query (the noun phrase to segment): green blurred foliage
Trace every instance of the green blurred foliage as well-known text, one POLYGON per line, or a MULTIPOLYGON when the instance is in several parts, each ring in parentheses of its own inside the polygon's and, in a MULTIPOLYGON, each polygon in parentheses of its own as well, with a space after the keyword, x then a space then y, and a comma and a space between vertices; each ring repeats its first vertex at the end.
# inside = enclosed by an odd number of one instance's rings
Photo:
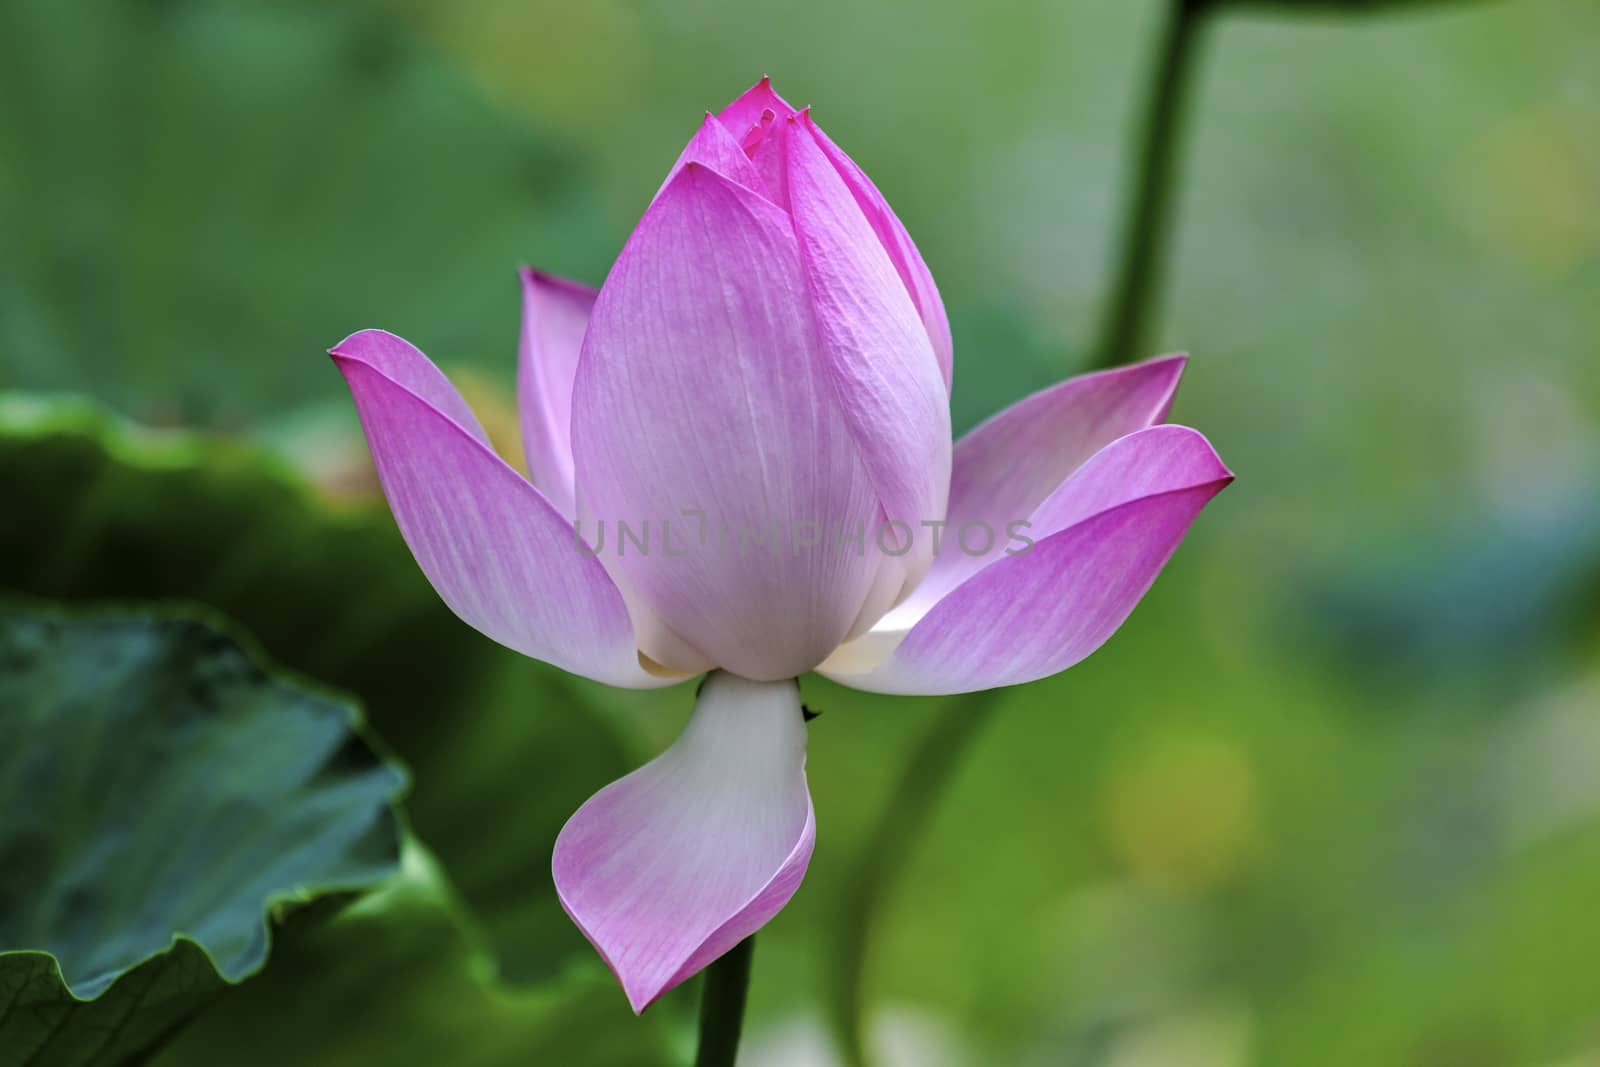
POLYGON ((82 403, 37 403, 0 396, 0 492, 17 520, 0 527, 0 589, 64 598, 202 601, 247 627, 276 661, 358 696, 375 728, 414 772, 407 808, 412 827, 446 860, 456 885, 478 914, 505 979, 524 982, 560 972, 574 955, 589 959, 588 947, 561 911, 549 878, 549 855, 559 828, 585 797, 637 761, 606 717, 559 672, 499 648, 458 622, 422 578, 387 514, 373 507, 321 501, 290 470, 254 449, 214 436, 138 431, 82 403))
MULTIPOLYGON (((0 7, 0 227, 7 236, 0 264, 0 340, 11 385, 92 390, 146 421, 239 425, 319 396, 327 371, 311 356, 357 328, 381 323, 465 352, 493 337, 488 354, 506 357, 516 321, 515 265, 541 230, 570 248, 592 225, 592 202, 570 148, 489 108, 458 71, 418 48, 400 25, 348 5, 18 0, 0 7), (480 277, 485 261, 500 269, 480 277)), ((604 266, 598 249, 587 267, 604 266)))
MULTIPOLYGON (((1585 0, 1400 5, 1380 17, 1296 19, 1287 6, 1217 16, 1203 42, 1160 342, 1195 354, 1174 418, 1204 429, 1241 479, 1205 515, 1147 600, 1107 648, 1065 676, 1006 693, 891 891, 867 971, 868 1014, 886 1063, 1150 1067, 1553 1067, 1600 1057, 1600 947, 1592 904, 1600 870, 1600 569, 1594 538, 1600 438, 1600 8, 1585 0)), ((0 381, 17 389, 80 389, 148 422, 202 422, 259 438, 293 458, 360 455, 353 414, 320 351, 352 329, 381 324, 480 374, 478 398, 506 409, 518 312, 510 268, 521 260, 596 283, 699 115, 767 72, 875 176, 928 257, 953 318, 959 427, 1075 369, 1102 300, 1140 80, 1162 3, 719 3, 703 0, 52 3, 12 0, 0 20, 0 381)), ((555 830, 587 793, 665 744, 687 709, 687 692, 618 695, 501 654, 435 604, 382 513, 316 501, 233 441, 189 439, 175 458, 80 423, 46 435, 36 420, 0 438, 0 584, 70 597, 191 597, 243 621, 279 660, 354 692, 414 772, 413 818, 524 996, 577 981, 582 1010, 497 1014, 549 1037, 549 1062, 576 1062, 636 1026, 620 995, 574 970, 593 963, 550 893, 547 865, 555 830)), ((868 697, 807 679, 818 846, 805 886, 758 945, 749 1063, 824 1063, 829 941, 858 851, 935 702, 868 697)), ((396 909, 396 925, 327 927, 380 970, 344 970, 314 945, 251 983, 260 1006, 202 1020, 193 1049, 224 1048, 228 1029, 310 1012, 332 1062, 439 1062, 444 1034, 487 1056, 513 1053, 444 970, 381 1001, 350 990, 396 973, 434 934, 396 909), (322 972, 343 994, 292 996, 322 972)))
POLYGON ((10 602, 0 605, 0 707, 9 743, 0 758, 0 1063, 46 1067, 90 1067, 135 1059, 267 963, 270 917, 328 896, 367 889, 399 871, 400 823, 394 806, 405 775, 365 743, 352 705, 272 674, 223 631, 201 619, 143 611, 73 617, 10 602))

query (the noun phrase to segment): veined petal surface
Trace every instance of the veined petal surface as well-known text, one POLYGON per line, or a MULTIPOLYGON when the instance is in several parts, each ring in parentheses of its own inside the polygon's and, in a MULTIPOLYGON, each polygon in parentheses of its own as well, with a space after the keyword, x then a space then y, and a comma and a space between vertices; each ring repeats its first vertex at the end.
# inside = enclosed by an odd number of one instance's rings
POLYGON ((861 638, 842 647, 817 670, 840 683, 868 691, 926 695, 966 692, 1031 681, 1066 669, 1090 654, 1115 632, 1149 588, 1204 505, 1233 479, 1202 434, 1182 426, 1155 426, 1119 439, 1099 452, 1034 511, 1033 546, 988 564, 912 620, 897 609, 861 638))
POLYGON ((597 291, 587 285, 523 267, 520 273, 523 295, 523 315, 517 380, 519 417, 525 454, 532 482, 565 517, 574 517, 574 478, 570 435, 572 386, 584 333, 597 291))
POLYGON ((814 122, 812 129, 818 143, 851 193, 889 257, 906 288, 926 330, 946 388, 950 388, 953 375, 953 343, 947 315, 931 272, 905 227, 876 186, 862 169, 824 133, 814 122))
POLYGON ((846 635, 864 603, 879 561, 874 553, 836 545, 835 538, 865 528, 869 544, 879 508, 874 488, 819 351, 815 320, 788 217, 762 196, 696 163, 686 165, 651 206, 609 275, 591 316, 574 390, 574 449, 584 534, 623 572, 630 587, 671 630, 713 663, 760 681, 794 677, 820 662, 846 635))
MULTIPOLYGON (((1009 536, 1015 522, 1035 523, 1034 511, 1092 457, 1116 439, 1161 422, 1166 417, 1188 358, 1178 355, 1072 378, 1022 399, 972 429, 955 443, 949 503, 937 556, 928 575, 905 602, 895 609, 894 620, 906 626, 922 616, 934 602, 1018 543, 1009 536)), ((1031 528, 1030 533, 1036 540, 1044 532, 1031 528)))
MULTIPOLYGON (((923 521, 942 519, 946 512, 951 466, 951 435, 948 397, 928 336, 905 287, 865 216, 817 141, 806 113, 790 118, 787 145, 790 208, 816 318, 823 357, 841 407, 887 518, 917 530, 923 521)), ((919 538, 907 562, 912 582, 921 578, 933 558, 927 540, 919 538)))
POLYGON ((657 198, 688 163, 698 163, 740 185, 771 198, 759 173, 738 141, 716 117, 707 113, 696 133, 682 151, 657 192, 657 198))
POLYGON ((539 491, 492 451, 463 401, 438 369, 413 347, 381 331, 364 331, 342 341, 331 353, 350 387, 390 509, 418 564, 448 606, 467 623, 499 643, 572 672, 618 686, 649 687, 668 683, 640 668, 634 634, 622 597, 598 560, 578 549, 569 523, 539 491))
POLYGON ((694 714, 678 741, 654 761, 596 793, 565 825, 554 848, 553 873, 563 906, 613 970, 636 1013, 767 923, 789 901, 802 879, 815 841, 814 815, 804 773, 806 730, 795 681, 760 683, 718 672, 708 676, 698 695, 694 714))

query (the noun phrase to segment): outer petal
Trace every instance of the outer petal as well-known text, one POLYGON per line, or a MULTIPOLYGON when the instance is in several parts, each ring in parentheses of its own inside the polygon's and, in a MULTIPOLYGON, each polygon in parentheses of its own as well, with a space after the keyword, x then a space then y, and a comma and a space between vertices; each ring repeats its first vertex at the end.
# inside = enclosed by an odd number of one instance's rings
POLYGON ((797 111, 772 89, 770 78, 763 76, 758 82, 718 113, 717 118, 735 139, 742 142, 752 129, 761 123, 763 112, 770 110, 781 121, 797 111))
POLYGON ((814 124, 812 129, 820 146, 847 186, 884 248, 906 288, 927 332, 947 390, 951 386, 953 369, 953 344, 947 315, 931 273, 909 234, 878 189, 861 168, 814 124))
POLYGON ((940 536, 940 551, 927 577, 888 622, 920 618, 934 602, 989 563, 1002 557, 1009 542, 1007 527, 1018 520, 1032 520, 1037 507, 1091 457, 1118 438, 1158 423, 1167 415, 1188 357, 1178 355, 1072 378, 1021 400, 972 429, 955 445, 947 522, 940 536))
POLYGON ((581 343, 597 291, 579 283, 523 267, 520 272, 523 291, 523 318, 518 371, 518 404, 524 449, 533 482, 563 515, 574 516, 574 474, 571 447, 571 396, 581 343))
POLYGON ((674 633, 713 662, 747 677, 771 680, 796 676, 820 662, 847 633, 866 596, 877 561, 871 553, 836 549, 827 532, 872 525, 878 503, 818 352, 814 321, 788 219, 771 203, 708 169, 692 163, 682 170, 647 213, 608 277, 590 321, 574 391, 574 446, 585 535, 596 541, 603 522, 611 533, 602 550, 628 577, 629 584, 674 633), (619 521, 629 524, 635 541, 622 541, 619 521))
POLYGON ((885 625, 837 653, 818 670, 839 682, 869 691, 914 694, 957 693, 1029 681, 1065 670, 1091 653, 1114 633, 1148 589, 1202 507, 1233 478, 1201 435, 1185 427, 1159 426, 1137 432, 1106 447, 1036 510, 1033 547, 988 565, 933 605, 908 632, 885 625))
MULTIPOLYGON (((888 519, 907 523, 914 531, 922 521, 945 516, 951 467, 951 433, 947 393, 926 332, 907 291, 882 245, 815 137, 807 115, 789 120, 788 165, 791 212, 817 317, 819 337, 835 390, 888 519)), ((933 557, 927 539, 917 538, 917 547, 907 559, 912 581, 919 580, 933 557)))
POLYGON ((718 672, 707 677, 685 732, 662 756, 597 793, 565 825, 554 848, 553 873, 562 905, 612 969, 637 1013, 770 920, 791 899, 803 876, 814 845, 814 817, 804 772, 806 732, 795 682, 758 683, 718 672))
POLYGON ((597 559, 578 550, 568 523, 534 487, 492 452, 463 401, 439 371, 416 349, 381 331, 364 331, 342 341, 331 353, 350 386, 390 508, 421 569, 450 608, 466 622, 503 645, 576 673, 615 685, 643 687, 667 684, 640 669, 632 628, 622 598, 597 559))
POLYGON ((398 336, 383 330, 369 329, 352 334, 330 351, 337 361, 345 357, 365 363, 400 387, 414 394, 487 446, 489 442, 487 434, 469 407, 444 374, 413 345, 398 336))

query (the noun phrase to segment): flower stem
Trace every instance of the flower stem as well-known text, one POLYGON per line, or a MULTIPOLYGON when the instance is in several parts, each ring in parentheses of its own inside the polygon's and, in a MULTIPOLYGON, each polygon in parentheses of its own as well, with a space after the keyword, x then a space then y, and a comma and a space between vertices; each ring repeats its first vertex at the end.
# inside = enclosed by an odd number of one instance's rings
POLYGON ((991 691, 946 703, 920 741, 865 844, 847 886, 842 913, 834 928, 836 940, 833 979, 832 1020, 836 1042, 847 1067, 865 1067, 862 986, 873 920, 895 873, 900 869, 931 818, 940 794, 960 763, 960 757, 999 702, 999 691, 991 691))
POLYGON ((699 1026, 699 1043, 694 1067, 734 1067, 742 1029, 753 956, 754 934, 740 942, 705 969, 702 984, 699 1026))
POLYGON ((1113 295, 1105 307, 1093 353, 1093 368, 1108 368, 1141 356, 1163 283, 1164 263, 1173 213, 1172 195, 1179 167, 1178 158, 1199 31, 1211 0, 1172 0, 1160 47, 1160 53, 1146 97, 1136 160, 1137 185, 1123 217, 1113 295))

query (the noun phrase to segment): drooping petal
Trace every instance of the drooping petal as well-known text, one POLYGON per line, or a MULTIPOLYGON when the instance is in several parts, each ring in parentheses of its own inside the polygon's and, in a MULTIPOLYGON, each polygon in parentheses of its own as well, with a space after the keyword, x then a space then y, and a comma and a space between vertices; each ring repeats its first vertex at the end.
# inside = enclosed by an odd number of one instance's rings
POLYGON ((491 450, 464 402, 433 364, 413 347, 381 331, 363 331, 343 341, 330 352, 350 387, 390 509, 418 564, 448 606, 467 623, 499 643, 572 672, 615 685, 643 688, 667 683, 641 670, 630 620, 621 596, 597 559, 579 550, 570 525, 541 494, 491 450))
POLYGON ((928 576, 895 612, 896 618, 919 618, 937 600, 987 564, 1001 557, 1011 543, 1007 528, 1019 520, 1032 520, 1037 507, 1091 457, 1116 439, 1160 422, 1166 416, 1188 357, 1179 355, 1072 378, 1018 401, 965 434, 955 445, 949 504, 938 553, 928 576))
POLYGON ((748 133, 761 123, 763 112, 771 110, 780 121, 796 111, 772 89, 770 78, 764 76, 756 83, 718 113, 717 118, 734 138, 742 143, 748 133))
MULTIPOLYGON (((791 119, 787 149, 791 214, 818 323, 818 334, 836 394, 887 517, 917 530, 922 522, 945 516, 951 466, 951 433, 947 392, 928 337, 906 288, 857 203, 817 141, 806 113, 791 119)), ((933 558, 926 539, 919 538, 907 562, 913 581, 920 578, 933 558)))
POLYGON ((953 370, 953 346, 949 322, 932 274, 903 224, 866 173, 813 122, 812 128, 818 143, 849 189, 885 250, 906 288, 927 332, 947 390, 951 386, 953 370))
POLYGON ((788 218, 762 197, 695 163, 685 167, 647 212, 614 267, 593 310, 575 385, 573 435, 581 511, 586 537, 609 528, 608 560, 626 574, 630 585, 675 634, 716 664, 747 677, 769 680, 796 676, 818 663, 847 633, 865 598, 878 561, 872 553, 832 545, 832 531, 850 533, 875 521, 878 503, 818 351, 814 320, 788 218))
POLYGON ((863 637, 840 649, 818 671, 841 683, 869 691, 926 695, 965 692, 1031 681, 1068 668, 1098 648, 1126 619, 1177 547, 1195 516, 1233 478, 1201 434, 1185 427, 1158 425, 1119 439, 1098 453, 1034 511, 1033 544, 1014 543, 1015 553, 990 563, 935 603, 907 630, 898 610, 863 637))
POLYGON ((523 317, 518 370, 518 405, 524 449, 532 481, 564 516, 574 516, 574 478, 570 435, 572 386, 582 339, 597 291, 579 283, 523 267, 520 273, 523 292, 523 317))
POLYGON ((694 161, 737 183, 770 198, 757 168, 753 165, 739 142, 716 117, 708 113, 694 136, 682 151, 657 192, 658 198, 686 164, 694 161))
POLYGON ((804 874, 814 845, 814 818, 804 771, 806 732, 796 684, 791 680, 761 684, 719 672, 709 675, 697 697, 694 715, 678 740, 662 756, 597 793, 565 824, 554 849, 553 874, 562 905, 612 969, 637 1013, 768 922, 792 897, 804 874))

